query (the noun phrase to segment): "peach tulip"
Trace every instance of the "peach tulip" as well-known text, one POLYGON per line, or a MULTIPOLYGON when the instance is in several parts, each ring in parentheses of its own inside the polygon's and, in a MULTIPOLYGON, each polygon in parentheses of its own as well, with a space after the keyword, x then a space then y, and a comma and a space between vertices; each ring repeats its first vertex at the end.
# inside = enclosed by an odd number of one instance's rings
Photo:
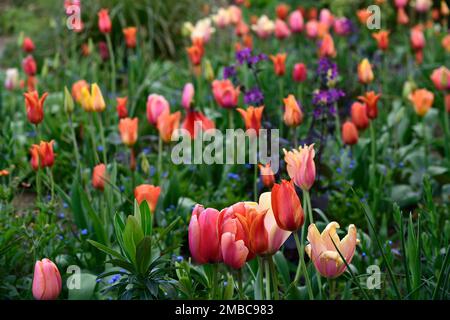
POLYGON ((377 104, 379 99, 381 95, 379 94, 375 94, 375 92, 374 91, 370 91, 365 93, 365 95, 361 96, 358 97, 359 100, 365 103, 366 107, 367 116, 371 119, 375 119, 377 117, 378 113, 378 109, 377 104))
POLYGON ((274 22, 269 19, 265 14, 258 19, 256 23, 251 26, 251 28, 260 38, 265 39, 269 37, 274 31, 275 30, 275 26, 274 22))
POLYGON ((237 105, 240 92, 239 87, 234 87, 232 82, 228 78, 223 80, 214 80, 212 83, 212 87, 213 95, 217 103, 223 108, 233 108, 237 105))
POLYGON ((136 46, 136 40, 137 28, 135 27, 126 27, 128 28, 124 28, 122 31, 125 37, 126 46, 129 48, 135 48, 136 46))
POLYGON ((336 55, 336 50, 335 48, 333 39, 331 35, 327 33, 323 37, 320 43, 319 52, 319 57, 335 57, 336 55))
POLYGON ((349 145, 353 145, 357 143, 359 138, 358 130, 355 124, 351 121, 347 121, 343 124, 342 129, 342 139, 345 144, 349 145))
POLYGON ((161 138, 163 142, 168 143, 171 141, 172 136, 176 129, 178 129, 180 121, 181 115, 182 114, 178 111, 174 113, 170 113, 169 111, 162 113, 158 118, 157 123, 157 128, 159 132, 161 138))
POLYGON ((441 91, 450 90, 450 70, 445 67, 446 66, 441 66, 433 71, 432 76, 431 74, 431 79, 436 89, 441 91))
POLYGON ((92 173, 92 186, 96 189, 103 191, 104 189, 105 182, 107 177, 106 174, 106 165, 102 163, 95 166, 92 173))
POLYGON ((118 127, 119 131, 122 141, 126 146, 131 147, 136 143, 138 136, 138 118, 136 117, 132 119, 128 118, 126 118, 120 119, 118 127))
POLYGON ((290 127, 295 127, 299 125, 303 122, 303 113, 294 96, 294 95, 290 94, 287 98, 283 99, 285 107, 285 111, 284 114, 283 119, 286 125, 290 127))
POLYGON ((79 80, 74 83, 73 83, 71 91, 72 95, 72 96, 76 102, 81 103, 82 99, 82 89, 85 88, 88 90, 89 90, 89 84, 84 80, 79 80))
POLYGON ((367 84, 373 81, 374 77, 374 76, 371 65, 367 58, 366 58, 362 60, 362 61, 358 66, 358 77, 360 82, 364 84, 367 84))
POLYGON ((284 159, 286 163, 289 177, 293 180, 294 184, 306 191, 310 189, 314 183, 316 174, 316 170, 314 160, 315 153, 314 148, 314 144, 308 145, 310 146, 305 145, 291 151, 287 151, 283 149, 285 155, 284 159))
POLYGON ((147 184, 141 184, 135 188, 134 193, 135 198, 137 201, 139 205, 145 200, 147 203, 149 207, 151 212, 154 213, 157 206, 158 200, 160 195, 161 189, 159 186, 155 186, 147 184))
POLYGON ((351 115, 352 121, 356 126, 358 129, 362 130, 366 129, 369 125, 370 123, 369 118, 368 118, 366 109, 367 109, 366 105, 359 102, 354 102, 351 107, 351 115))
POLYGON ((409 95, 409 98, 413 105, 417 114, 422 117, 426 115, 431 107, 434 101, 434 94, 431 92, 425 89, 418 89, 414 91, 409 95))
POLYGON ((40 261, 36 261, 34 273, 33 277, 32 290, 33 295, 35 299, 40 300, 56 300, 61 292, 62 287, 62 283, 61 276, 57 267, 51 260, 45 258, 40 261))

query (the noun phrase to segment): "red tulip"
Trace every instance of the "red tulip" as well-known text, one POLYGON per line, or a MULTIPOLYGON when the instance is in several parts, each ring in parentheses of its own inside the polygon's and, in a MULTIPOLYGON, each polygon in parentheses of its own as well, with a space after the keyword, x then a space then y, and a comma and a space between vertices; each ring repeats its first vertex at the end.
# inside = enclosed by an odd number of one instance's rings
POLYGON ((305 64, 301 63, 298 63, 294 65, 294 66, 292 74, 293 80, 297 82, 302 82, 306 80, 307 78, 307 68, 305 64))
POLYGON ((188 54, 188 56, 193 66, 199 66, 201 63, 202 58, 204 54, 203 40, 197 39, 198 40, 194 41, 192 46, 187 48, 186 50, 188 54))
POLYGON ((286 19, 289 13, 289 9, 290 9, 288 5, 284 3, 281 3, 277 5, 276 10, 276 14, 278 18, 282 20, 286 19))
POLYGON ((274 173, 270 165, 270 163, 265 164, 267 165, 263 165, 259 164, 258 166, 260 170, 261 178, 261 180, 264 186, 268 188, 271 188, 275 182, 275 178, 274 173))
POLYGON ((282 180, 281 184, 274 184, 271 195, 271 200, 273 213, 279 227, 284 230, 291 231, 296 231, 304 224, 304 212, 294 186, 293 181, 282 180))
POLYGON ((36 262, 35 267, 32 286, 32 292, 35 299, 40 300, 56 300, 61 292, 62 287, 62 283, 61 276, 57 267, 51 260, 45 258, 42 260, 36 262))
POLYGON ((34 76, 37 72, 37 67, 36 62, 33 57, 34 56, 28 55, 27 57, 23 59, 22 64, 23 69, 26 75, 27 74, 29 76, 34 76))
POLYGON ((147 103, 147 119, 150 124, 155 125, 156 125, 159 117, 162 114, 170 111, 170 107, 168 102, 163 96, 155 94, 152 94, 148 96, 147 103))
POLYGON ((342 129, 342 138, 344 143, 348 145, 353 145, 357 143, 359 138, 358 131, 358 130, 354 123, 350 121, 348 121, 343 124, 342 129))
POLYGON ((129 48, 135 48, 136 46, 136 38, 137 28, 135 27, 127 27, 122 30, 125 37, 126 46, 129 48))
POLYGON ((198 133, 199 132, 195 130, 201 129, 200 130, 204 131, 215 128, 215 123, 204 115, 204 114, 199 111, 188 111, 187 115, 184 121, 183 122, 181 127, 189 132, 191 138, 195 138, 198 133))
POLYGON ((351 114, 352 122, 356 125, 358 129, 362 130, 366 129, 369 125, 369 119, 367 115, 366 106, 367 105, 358 102, 354 102, 351 107, 351 114))
POLYGON ((381 50, 385 51, 388 49, 389 45, 389 37, 390 31, 382 30, 381 31, 373 33, 372 36, 377 42, 378 48, 381 50))
POLYGON ((147 203, 152 213, 155 212, 155 211, 158 201, 160 195, 161 189, 159 186, 155 186, 147 184, 143 184, 138 186, 137 186, 134 191, 135 198, 137 201, 139 205, 145 200, 147 203))
POLYGON ((106 178, 106 165, 104 164, 99 164, 94 167, 92 174, 92 186, 96 189, 103 191, 106 178))
POLYGON ((127 102, 127 97, 116 97, 117 105, 116 107, 119 119, 125 118, 128 117, 127 102))
POLYGON ((30 92, 24 93, 27 116, 29 122, 36 125, 42 122, 44 115, 43 107, 45 100, 49 93, 45 92, 40 98, 37 91, 30 92))
POLYGON ((378 109, 377 104, 379 99, 381 95, 379 94, 375 94, 375 92, 373 91, 368 91, 370 92, 366 92, 364 96, 359 96, 358 99, 363 102, 365 103, 366 107, 367 116, 371 119, 375 119, 377 117, 378 113, 378 109))
POLYGON ((52 167, 54 163, 54 156, 53 146, 54 142, 53 140, 49 142, 41 141, 39 145, 33 144, 30 150, 31 156, 31 163, 33 170, 38 170, 39 167, 43 168, 46 167, 52 167))
POLYGON ((286 52, 282 54, 270 55, 270 59, 271 59, 274 65, 274 70, 275 74, 279 76, 283 76, 285 73, 285 68, 286 70, 285 63, 287 56, 286 52))
POLYGON ((110 33, 112 28, 112 24, 110 19, 109 14, 107 9, 101 9, 98 13, 98 25, 100 32, 105 33, 103 34, 110 33))
POLYGON ((35 46, 31 38, 27 37, 25 37, 22 44, 22 48, 24 52, 29 53, 33 52, 35 48, 35 46))

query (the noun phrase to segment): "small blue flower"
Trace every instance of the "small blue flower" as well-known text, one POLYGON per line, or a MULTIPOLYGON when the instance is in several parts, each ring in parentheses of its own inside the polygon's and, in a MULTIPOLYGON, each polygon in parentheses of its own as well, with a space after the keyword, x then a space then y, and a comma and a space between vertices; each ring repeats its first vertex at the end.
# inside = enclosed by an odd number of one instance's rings
POLYGON ((81 231, 81 235, 87 235, 88 234, 88 230, 86 229, 82 229, 81 231))
POLYGON ((362 256, 363 258, 366 257, 366 253, 364 252, 362 252, 362 256))
POLYGON ((177 256, 176 259, 177 262, 182 262, 184 260, 183 256, 177 256))
POLYGON ((59 240, 63 240, 64 238, 64 236, 63 235, 59 235, 57 236, 59 240))
POLYGON ((149 174, 152 178, 155 174, 156 172, 156 170, 154 166, 150 166, 149 174))
POLYGON ((97 281, 95 282, 99 283, 103 280, 99 278, 95 280, 97 281))
POLYGON ((68 208, 68 204, 65 202, 63 202, 63 208, 68 208))
POLYGON ((98 153, 99 152, 103 152, 104 149, 103 146, 99 145, 97 148, 98 153))
POLYGON ((349 168, 351 169, 354 168, 356 163, 355 160, 351 160, 349 164, 349 168))
POLYGON ((117 275, 112 276, 110 280, 107 282, 110 284, 112 284, 118 281, 121 277, 121 275, 119 274, 115 274, 117 275))
POLYGON ((63 219, 65 218, 65 214, 62 212, 58 214, 58 218, 63 219))
POLYGON ((338 174, 339 172, 339 174, 342 173, 342 168, 338 167, 336 170, 338 174))
POLYGON ((227 177, 230 179, 236 180, 240 180, 240 178, 238 174, 234 173, 228 173, 227 177))
POLYGON ((119 186, 120 191, 123 192, 125 191, 125 186, 121 185, 122 186, 119 186))
POLYGON ((143 150, 142 150, 145 155, 148 155, 150 152, 150 148, 146 147, 147 148, 143 148, 143 150))
POLYGON ((165 178, 168 176, 168 172, 166 170, 164 173, 163 171, 162 177, 165 178))

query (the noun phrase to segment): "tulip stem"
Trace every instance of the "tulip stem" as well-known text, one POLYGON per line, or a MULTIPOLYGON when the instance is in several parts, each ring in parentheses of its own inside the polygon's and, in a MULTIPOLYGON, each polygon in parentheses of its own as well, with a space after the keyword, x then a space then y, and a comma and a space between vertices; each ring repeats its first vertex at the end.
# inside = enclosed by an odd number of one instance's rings
POLYGON ((258 267, 259 265, 258 280, 259 283, 260 297, 262 301, 264 299, 263 286, 263 271, 264 273, 263 266, 263 260, 262 258, 258 256, 258 267))
POLYGON ((270 283, 270 268, 269 264, 268 259, 265 259, 264 263, 265 267, 265 273, 266 277, 265 290, 266 300, 270 300, 271 299, 270 288, 271 290, 270 283))
POLYGON ((238 269, 237 271, 238 285, 239 298, 240 300, 244 300, 243 288, 242 275, 242 269, 238 269))
POLYGON ((336 102, 334 105, 335 111, 335 129, 336 139, 339 146, 340 148, 342 143, 341 132, 341 127, 340 122, 339 113, 336 102))
POLYGON ((267 259, 270 269, 272 278, 272 282, 274 293, 274 298, 275 300, 279 300, 278 283, 278 278, 276 273, 275 266, 273 262, 273 256, 268 256, 267 259))
MULTIPOLYGON (((304 276, 306 281, 306 285, 309 297, 310 300, 314 300, 314 296, 312 291, 312 287, 311 280, 310 280, 304 259, 304 248, 302 244, 300 242, 297 232, 293 233, 297 248, 299 257, 299 265, 303 270, 304 276)), ((294 281, 294 285, 298 285, 297 284, 300 278, 300 272, 297 272, 294 281)), ((303 225, 302 230, 302 234, 304 234, 304 226, 306 225, 303 225)), ((299 271, 299 268, 296 270, 299 271)))
POLYGON ((51 166, 49 169, 48 167, 49 171, 50 182, 51 194, 51 202, 53 202, 54 198, 54 178, 51 166))
POLYGON ((336 284, 336 280, 334 279, 328 279, 329 289, 329 300, 335 300, 335 294, 336 284))
POLYGON ((230 109, 228 112, 228 119, 229 121, 228 128, 233 129, 234 129, 234 118, 233 109, 230 109))
POLYGON ((425 120, 426 119, 422 118, 422 130, 424 145, 424 155, 425 173, 428 169, 429 164, 428 159, 428 143, 427 139, 426 126, 425 120))
MULTIPOLYGON (((41 166, 41 158, 39 154, 38 155, 38 167, 36 173, 36 182, 37 202, 38 206, 41 201, 41 176, 40 172, 41 166)), ((39 126, 37 123, 35 126, 36 130, 37 143, 39 146, 40 141, 40 137, 39 126)))
POLYGON ((217 282, 218 268, 218 264, 213 264, 212 267, 213 270, 211 284, 211 298, 212 300, 216 299, 217 289, 217 282))
POLYGON ((69 124, 71 132, 71 136, 75 151, 75 153, 77 164, 77 168, 80 168, 80 157, 79 150, 76 138, 75 131, 73 125, 72 117, 73 116, 69 115, 69 124))
POLYGON ((98 113, 96 113, 97 119, 99 124, 100 134, 100 135, 102 146, 103 162, 106 166, 107 164, 106 145, 106 143, 104 131, 101 115, 98 113))
POLYGON ((375 190, 376 186, 376 180, 375 182, 376 176, 376 142, 375 125, 373 121, 370 124, 371 147, 371 177, 370 182, 372 194, 374 199, 373 198, 373 203, 372 212, 376 213, 376 205, 377 207, 376 198, 376 194, 375 190))
POLYGON ((159 135, 158 146, 158 155, 157 170, 158 184, 161 184, 162 170, 162 151, 163 147, 161 135, 159 135))
POLYGON ((98 154, 97 149, 95 138, 95 127, 92 114, 89 115, 89 116, 91 127, 91 133, 92 147, 94 150, 94 160, 95 164, 98 164, 100 162, 98 154))
MULTIPOLYGON (((279 125, 280 133, 280 137, 283 137, 283 112, 282 107, 278 106, 280 123, 279 125)), ((279 78, 279 89, 280 99, 280 103, 282 103, 284 98, 283 87, 284 87, 283 78, 279 78)))
POLYGON ((114 52, 113 50, 112 43, 111 39, 110 34, 106 34, 106 37, 108 49, 110 54, 111 68, 111 87, 112 95, 115 96, 116 90, 116 82, 115 84, 116 79, 115 60, 114 52))

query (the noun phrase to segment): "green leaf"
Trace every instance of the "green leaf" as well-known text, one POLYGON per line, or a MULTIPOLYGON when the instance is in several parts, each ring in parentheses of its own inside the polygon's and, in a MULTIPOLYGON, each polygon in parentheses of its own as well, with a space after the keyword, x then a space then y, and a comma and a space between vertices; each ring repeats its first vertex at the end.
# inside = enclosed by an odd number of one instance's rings
POLYGON ((152 223, 153 217, 148 204, 147 201, 142 201, 139 207, 140 217, 140 221, 143 232, 144 230, 144 235, 148 235, 151 236, 152 232, 152 223))
POLYGON ((106 246, 93 240, 90 240, 89 238, 88 243, 89 243, 98 249, 109 255, 117 258, 122 260, 126 260, 126 258, 121 255, 121 254, 106 246))
POLYGON ((234 281, 233 276, 229 273, 227 273, 227 284, 224 289, 223 299, 226 300, 230 300, 233 298, 234 290, 234 281))
POLYGON ((274 256, 274 261, 277 268, 281 275, 282 280, 285 287, 286 288, 288 288, 290 284, 289 267, 286 259, 281 251, 278 251, 274 256))
POLYGON ((140 274, 144 275, 146 274, 148 269, 151 262, 151 245, 152 241, 150 236, 145 236, 142 240, 137 246, 136 251, 136 265, 137 269, 140 274))
POLYGON ((124 247, 125 251, 131 259, 131 260, 136 265, 136 246, 141 242, 144 237, 144 235, 139 223, 134 216, 128 216, 126 225, 123 234, 124 247))
POLYGON ((75 277, 80 277, 79 282, 80 288, 68 289, 68 300, 88 300, 93 298, 94 292, 97 284, 96 280, 96 276, 91 274, 85 273, 79 274, 73 274, 68 278, 67 283, 76 283, 75 277))

